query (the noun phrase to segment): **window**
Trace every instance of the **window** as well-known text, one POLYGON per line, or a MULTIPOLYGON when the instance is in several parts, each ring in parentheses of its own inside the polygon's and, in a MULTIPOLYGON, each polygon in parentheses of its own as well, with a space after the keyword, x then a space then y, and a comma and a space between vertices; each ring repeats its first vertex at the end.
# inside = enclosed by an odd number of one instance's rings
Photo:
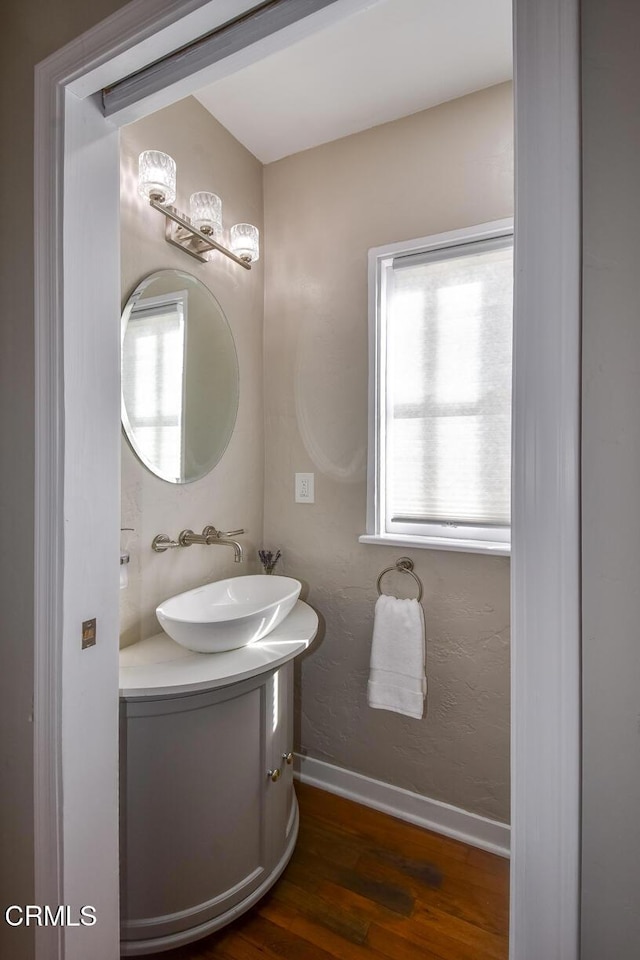
POLYGON ((364 542, 381 542, 508 555, 510 536, 512 293, 513 287, 513 230, 511 220, 370 250, 370 429, 368 527, 364 542))

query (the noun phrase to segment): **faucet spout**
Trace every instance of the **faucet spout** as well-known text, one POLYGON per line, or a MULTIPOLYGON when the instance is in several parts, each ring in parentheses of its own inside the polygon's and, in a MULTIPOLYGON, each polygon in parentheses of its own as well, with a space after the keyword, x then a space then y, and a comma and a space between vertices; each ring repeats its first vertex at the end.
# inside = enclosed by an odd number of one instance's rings
POLYGON ((228 533, 224 533, 218 530, 212 525, 207 525, 203 530, 202 535, 208 545, 219 544, 231 545, 234 549, 234 562, 239 563, 243 560, 243 549, 240 543, 231 538, 244 533, 244 529, 233 530, 228 533))
POLYGON ((234 562, 239 563, 243 560, 243 549, 240 543, 234 540, 219 538, 209 540, 209 543, 218 543, 232 546, 234 549, 234 562))

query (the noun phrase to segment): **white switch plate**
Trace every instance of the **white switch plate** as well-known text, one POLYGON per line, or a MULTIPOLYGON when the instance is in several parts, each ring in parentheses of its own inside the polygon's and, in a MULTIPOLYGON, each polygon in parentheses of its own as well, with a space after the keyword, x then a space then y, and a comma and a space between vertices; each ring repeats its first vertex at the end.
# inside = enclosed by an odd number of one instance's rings
POLYGON ((314 473, 295 473, 295 502, 300 503, 314 503, 314 473))

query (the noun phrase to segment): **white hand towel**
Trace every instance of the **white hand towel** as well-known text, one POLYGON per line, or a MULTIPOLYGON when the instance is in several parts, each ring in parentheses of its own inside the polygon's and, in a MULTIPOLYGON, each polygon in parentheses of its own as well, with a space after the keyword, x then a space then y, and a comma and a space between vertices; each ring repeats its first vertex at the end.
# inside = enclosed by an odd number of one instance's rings
POLYGON ((422 606, 414 599, 400 599, 382 594, 376 601, 368 687, 368 703, 370 707, 389 710, 418 719, 422 719, 426 692, 425 661, 425 626, 422 606))

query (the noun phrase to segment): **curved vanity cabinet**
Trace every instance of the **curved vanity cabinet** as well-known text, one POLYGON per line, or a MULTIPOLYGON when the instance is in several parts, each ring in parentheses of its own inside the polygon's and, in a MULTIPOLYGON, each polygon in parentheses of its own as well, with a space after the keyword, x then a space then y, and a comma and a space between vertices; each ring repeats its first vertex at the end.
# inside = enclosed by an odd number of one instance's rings
POLYGON ((206 935, 229 922, 254 904, 275 882, 291 856, 298 832, 298 813, 293 784, 293 659, 309 645, 318 627, 315 612, 299 601, 289 617, 265 641, 223 654, 192 654, 161 635, 121 651, 121 954, 127 957, 173 948, 206 935))

